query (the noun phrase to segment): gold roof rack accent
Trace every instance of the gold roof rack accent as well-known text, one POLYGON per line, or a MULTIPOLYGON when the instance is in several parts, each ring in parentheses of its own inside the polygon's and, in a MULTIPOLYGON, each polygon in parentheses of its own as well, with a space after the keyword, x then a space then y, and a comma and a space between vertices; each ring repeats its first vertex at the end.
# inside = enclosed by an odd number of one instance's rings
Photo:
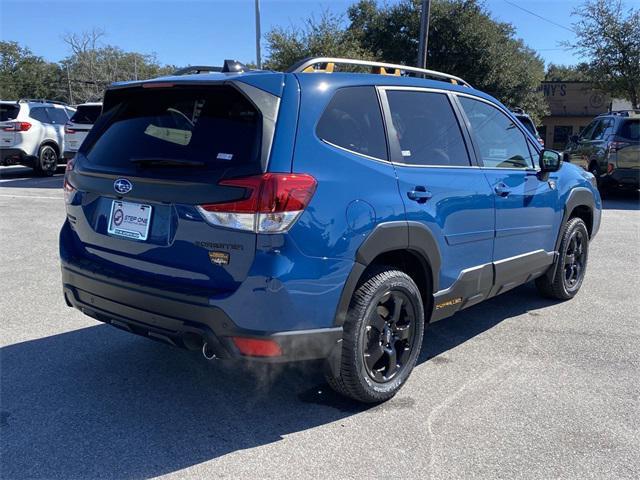
POLYGON ((459 85, 470 87, 472 86, 461 78, 442 72, 409 66, 374 61, 329 57, 310 57, 302 60, 291 66, 287 71, 290 73, 309 73, 313 72, 322 73, 333 73, 336 65, 344 65, 370 67, 370 72, 374 74, 393 75, 398 76, 402 74, 409 75, 427 77, 439 80, 447 81, 455 85, 459 85))

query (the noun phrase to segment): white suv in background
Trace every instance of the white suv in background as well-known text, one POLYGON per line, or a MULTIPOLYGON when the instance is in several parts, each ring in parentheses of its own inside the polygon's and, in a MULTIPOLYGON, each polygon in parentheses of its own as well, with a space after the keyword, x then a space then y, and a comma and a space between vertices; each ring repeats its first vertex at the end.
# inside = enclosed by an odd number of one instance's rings
POLYGON ((59 160, 64 149, 64 126, 76 110, 64 103, 47 100, 0 101, 0 165, 10 165, 19 164, 33 168, 36 173, 49 176, 55 173, 59 160))
POLYGON ((65 126, 65 145, 63 157, 67 160, 71 159, 74 157, 85 138, 102 111, 102 103, 98 102, 80 104, 76 106, 76 111, 73 115, 70 120, 65 126))

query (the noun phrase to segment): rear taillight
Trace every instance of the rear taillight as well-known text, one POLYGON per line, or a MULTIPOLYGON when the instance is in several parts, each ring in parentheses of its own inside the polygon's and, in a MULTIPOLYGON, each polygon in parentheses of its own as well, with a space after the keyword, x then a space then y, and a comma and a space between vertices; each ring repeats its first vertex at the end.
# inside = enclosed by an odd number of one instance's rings
POLYGON ((630 145, 630 143, 626 142, 617 141, 613 141, 609 143, 609 150, 613 152, 617 152, 617 151, 630 145))
POLYGON ((76 129, 75 131, 73 128, 71 128, 69 123, 67 123, 64 128, 65 134, 72 134, 76 133, 76 129))
POLYGON ((32 127, 31 123, 27 122, 12 122, 11 124, 4 127, 3 128, 4 131, 11 132, 27 131, 32 127))
POLYGON ((68 174, 73 170, 74 166, 74 161, 71 159, 67 161, 65 172, 63 187, 64 196, 65 204, 71 204, 73 200, 74 196, 77 191, 69 181, 68 178, 68 174))
POLYGON ((293 174, 267 173, 262 175, 224 180, 218 184, 225 186, 244 188, 246 191, 245 198, 231 202, 201 205, 197 207, 199 211, 206 221, 213 225, 262 233, 277 233, 285 231, 294 223, 307 206, 316 189, 316 181, 312 176, 305 174, 293 174))

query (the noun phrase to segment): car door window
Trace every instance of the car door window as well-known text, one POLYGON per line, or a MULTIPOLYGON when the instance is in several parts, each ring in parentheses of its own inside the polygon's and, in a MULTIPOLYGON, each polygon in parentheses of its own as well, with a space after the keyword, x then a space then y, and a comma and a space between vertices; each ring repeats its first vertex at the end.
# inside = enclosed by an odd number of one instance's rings
POLYGON ((592 134, 591 140, 603 140, 607 136, 609 131, 613 125, 613 119, 604 119, 598 123, 592 134))
POLYGON ((354 152, 372 157, 386 160, 388 158, 386 141, 379 102, 374 87, 365 86, 361 87, 350 87, 337 90, 320 119, 315 132, 319 138, 331 144, 354 152))
POLYGON ((30 114, 29 114, 31 118, 38 121, 46 124, 50 124, 51 122, 44 107, 37 107, 39 108, 35 108, 31 109, 30 114))
POLYGON ((402 163, 427 166, 470 166, 470 160, 461 130, 447 95, 440 93, 397 90, 387 90, 387 96, 395 133, 401 148, 402 163))
POLYGON ((595 120, 585 127, 582 131, 580 135, 580 140, 588 141, 592 138, 594 131, 601 122, 600 120, 595 120))
POLYGON ((485 167, 510 168, 533 168, 533 160, 524 134, 508 116, 495 107, 485 102, 461 95, 460 102, 471 125, 474 138, 478 148, 480 157, 485 167))
POLYGON ((52 108, 47 108, 47 113, 50 119, 51 119, 51 123, 58 125, 63 125, 69 120, 64 110, 60 108, 52 108))

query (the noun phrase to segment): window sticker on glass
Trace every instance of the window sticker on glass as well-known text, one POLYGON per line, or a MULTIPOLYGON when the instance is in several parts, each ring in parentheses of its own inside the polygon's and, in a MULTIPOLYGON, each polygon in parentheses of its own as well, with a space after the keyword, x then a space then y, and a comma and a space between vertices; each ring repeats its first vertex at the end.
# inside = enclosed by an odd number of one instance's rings
POLYGON ((192 133, 191 131, 170 128, 160 127, 150 124, 145 130, 145 134, 146 134, 155 138, 180 145, 185 146, 189 144, 191 139, 192 133))
POLYGON ((490 157, 499 158, 505 158, 507 155, 507 149, 491 148, 489 150, 489 155, 490 157))
POLYGON ((217 155, 217 159, 220 160, 232 160, 233 158, 233 154, 225 153, 218 153, 217 155))
POLYGON ((411 150, 402 150, 401 153, 403 157, 410 157, 411 155, 411 150))

